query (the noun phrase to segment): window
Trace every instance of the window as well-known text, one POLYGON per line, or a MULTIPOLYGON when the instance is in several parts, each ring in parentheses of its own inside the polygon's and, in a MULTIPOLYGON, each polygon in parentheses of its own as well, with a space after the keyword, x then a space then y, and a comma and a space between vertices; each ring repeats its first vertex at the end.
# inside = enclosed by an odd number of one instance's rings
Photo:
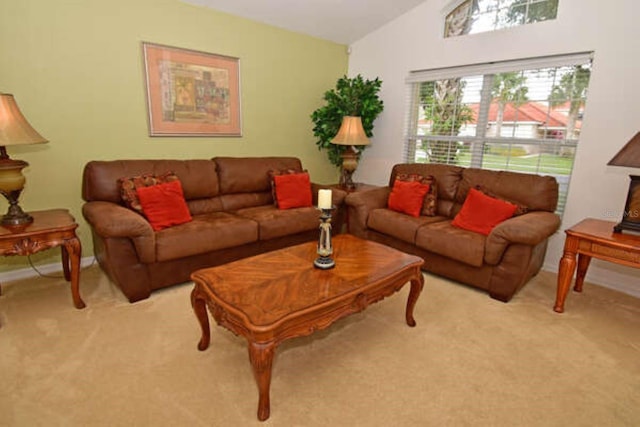
POLYGON ((472 34, 517 26, 542 21, 556 19, 559 0, 466 0, 448 14, 445 20, 445 38, 467 34, 472 34))
POLYGON ((405 161, 412 162, 457 164, 461 166, 552 175, 559 181, 560 189, 559 214, 563 211, 581 129, 591 68, 591 53, 578 54, 412 72, 408 79, 410 92, 405 161))

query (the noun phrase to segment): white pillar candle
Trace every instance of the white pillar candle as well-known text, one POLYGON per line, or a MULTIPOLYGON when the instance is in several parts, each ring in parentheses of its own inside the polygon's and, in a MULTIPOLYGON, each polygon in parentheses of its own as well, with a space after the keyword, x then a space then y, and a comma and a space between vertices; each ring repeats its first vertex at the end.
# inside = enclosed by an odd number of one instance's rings
POLYGON ((329 189, 320 189, 318 193, 318 208, 323 209, 330 209, 332 206, 332 191, 329 189))

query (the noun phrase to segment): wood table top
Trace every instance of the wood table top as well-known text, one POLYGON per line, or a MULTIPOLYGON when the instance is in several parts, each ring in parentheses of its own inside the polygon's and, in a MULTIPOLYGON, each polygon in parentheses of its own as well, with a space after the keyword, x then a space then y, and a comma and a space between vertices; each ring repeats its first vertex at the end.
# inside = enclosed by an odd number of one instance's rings
POLYGON ((322 270, 314 267, 313 262, 317 255, 317 242, 311 242, 271 252, 210 268, 198 270, 191 275, 192 280, 204 285, 205 290, 214 301, 241 318, 250 326, 267 327, 312 310, 316 310, 324 305, 331 306, 338 301, 352 299, 363 291, 386 285, 388 280, 404 272, 412 272, 423 263, 423 259, 374 242, 364 240, 348 234, 341 234, 332 239, 333 255, 336 265, 332 270, 322 270))
POLYGON ((0 227, 0 239, 8 238, 15 239, 53 230, 57 231, 74 230, 79 226, 67 209, 53 209, 49 210, 27 212, 34 218, 32 223, 19 226, 5 227, 0 227))
POLYGON ((581 221, 565 231, 569 235, 609 244, 610 245, 637 250, 640 246, 640 234, 625 231, 618 233, 613 232, 613 227, 617 224, 614 222, 592 218, 588 218, 581 221))

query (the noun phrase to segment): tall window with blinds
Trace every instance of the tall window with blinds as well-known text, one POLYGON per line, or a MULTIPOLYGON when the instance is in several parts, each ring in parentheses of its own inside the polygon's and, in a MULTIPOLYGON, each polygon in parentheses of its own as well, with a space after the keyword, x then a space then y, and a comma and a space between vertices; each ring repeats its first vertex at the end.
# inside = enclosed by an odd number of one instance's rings
POLYGON ((456 164, 461 166, 542 174, 555 176, 560 185, 559 213, 563 210, 584 117, 591 66, 591 53, 576 54, 460 67, 412 72, 407 80, 409 95, 406 161, 411 162, 456 164))

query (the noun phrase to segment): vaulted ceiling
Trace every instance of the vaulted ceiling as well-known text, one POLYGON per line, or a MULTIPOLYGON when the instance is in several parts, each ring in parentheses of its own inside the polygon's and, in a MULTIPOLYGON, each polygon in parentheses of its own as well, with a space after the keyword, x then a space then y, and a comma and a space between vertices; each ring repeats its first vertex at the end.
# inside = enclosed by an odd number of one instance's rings
POLYGON ((309 35, 347 45, 352 43, 389 22, 427 0, 180 0, 186 3, 207 7, 292 31, 309 35))

